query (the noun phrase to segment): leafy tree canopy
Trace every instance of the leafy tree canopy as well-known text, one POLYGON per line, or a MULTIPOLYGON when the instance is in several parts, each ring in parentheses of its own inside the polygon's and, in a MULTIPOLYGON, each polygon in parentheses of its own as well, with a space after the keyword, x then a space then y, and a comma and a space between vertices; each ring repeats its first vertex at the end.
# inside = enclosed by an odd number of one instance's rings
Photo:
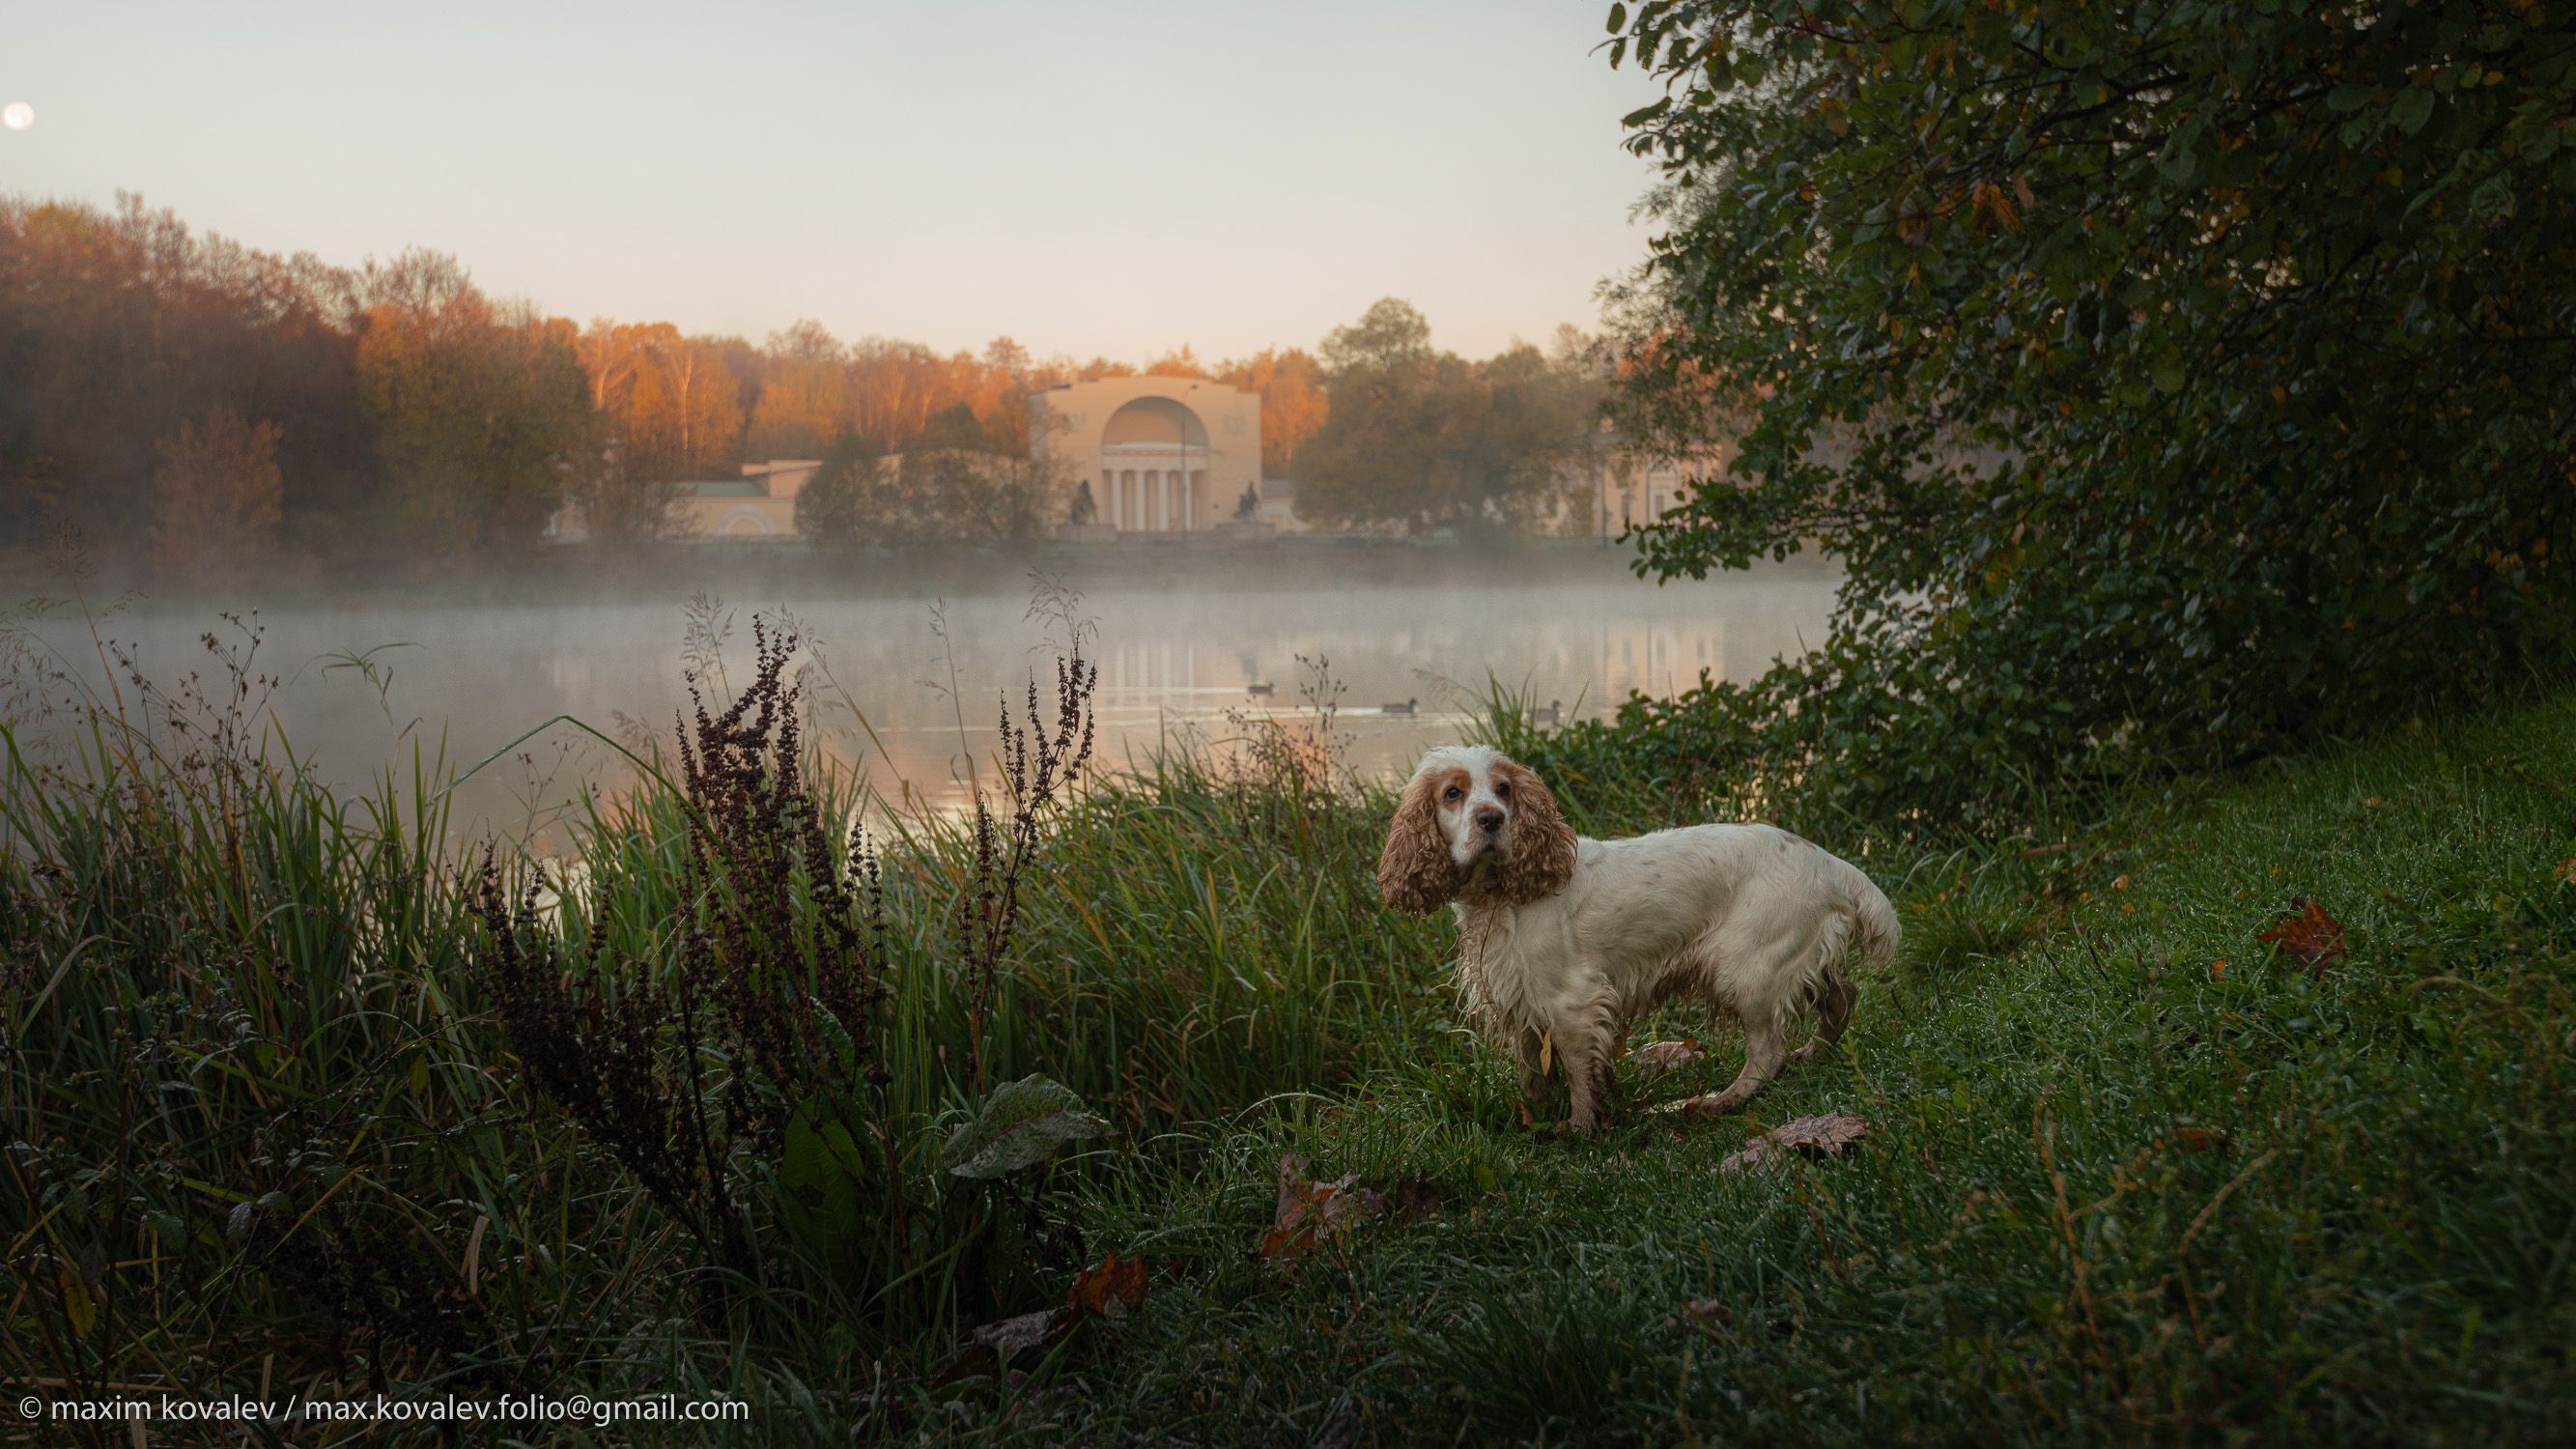
POLYGON ((1589 507, 1565 507, 1584 476, 1566 466, 1596 440, 1601 387, 1579 354, 1554 364, 1526 343, 1479 363, 1431 347, 1429 323, 1409 304, 1389 297, 1372 305, 1355 324, 1335 330, 1321 347, 1328 401, 1321 423, 1296 454, 1300 513, 1318 521, 1397 530, 1531 528, 1561 518, 1579 526, 1589 522, 1589 507))
POLYGON ((1662 233, 1627 300, 1625 416, 1668 437, 1741 430, 1734 472, 1644 535, 1644 568, 1691 576, 1818 543, 1849 571, 1831 644, 1747 689, 1710 688, 1674 708, 1631 707, 1692 768, 1833 795, 1852 809, 1935 824, 1990 822, 2037 779, 2234 757, 2502 681, 2565 654, 2576 524, 2576 4, 2183 4, 1659 2, 1609 8, 1609 58, 1660 76, 1667 96, 1628 117, 1632 148, 1663 162, 1662 233))
POLYGON ((827 450, 816 473, 797 494, 794 510, 796 531, 821 549, 844 550, 868 543, 887 530, 888 486, 882 451, 871 440, 854 436, 845 436, 827 450))

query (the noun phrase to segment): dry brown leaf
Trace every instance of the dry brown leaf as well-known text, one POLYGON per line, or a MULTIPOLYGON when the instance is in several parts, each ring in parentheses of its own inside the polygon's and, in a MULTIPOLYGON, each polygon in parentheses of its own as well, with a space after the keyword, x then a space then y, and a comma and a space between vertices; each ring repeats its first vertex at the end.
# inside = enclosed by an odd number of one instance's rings
POLYGON ((2166 1136, 2166 1142, 2177 1150, 2196 1153, 2222 1149, 2232 1140, 2224 1133, 2202 1128, 2185 1126, 2172 1129, 2166 1136))
POLYGON ((2571 856, 2556 867, 2555 873, 2558 879, 2571 883, 2576 883, 2576 856, 2571 856))
POLYGON ((1694 1037, 1687 1037, 1679 1041, 1660 1041, 1637 1047, 1631 1056, 1642 1071, 1658 1074, 1678 1069, 1699 1061, 1707 1055, 1707 1049, 1694 1037))
POLYGON ((1265 1258, 1298 1258, 1314 1250, 1322 1238, 1346 1233, 1351 1226, 1379 1213, 1384 1201, 1380 1194, 1358 1186, 1356 1173, 1327 1184, 1311 1181, 1311 1161, 1299 1154, 1282 1155, 1279 1168, 1279 1191, 1273 1227, 1265 1233, 1258 1255, 1265 1258))
POLYGON ((1043 1351, 1054 1343, 1071 1324, 1076 1316, 1069 1310, 1059 1307, 1021 1315, 978 1327, 971 1336, 977 1344, 994 1349, 1005 1366, 1016 1359, 1043 1351))
POLYGON ((2256 941, 2274 946, 2279 952, 2313 968, 2344 956, 2344 926, 2313 898, 2294 897, 2290 910, 2257 935, 2256 941))
POLYGON ((1792 1120, 1748 1140, 1744 1148, 1720 1161, 1721 1171, 1738 1171, 1752 1167, 1773 1165, 1786 1160, 1793 1154, 1826 1155, 1838 1153, 1871 1130, 1868 1121, 1854 1113, 1834 1112, 1792 1120))

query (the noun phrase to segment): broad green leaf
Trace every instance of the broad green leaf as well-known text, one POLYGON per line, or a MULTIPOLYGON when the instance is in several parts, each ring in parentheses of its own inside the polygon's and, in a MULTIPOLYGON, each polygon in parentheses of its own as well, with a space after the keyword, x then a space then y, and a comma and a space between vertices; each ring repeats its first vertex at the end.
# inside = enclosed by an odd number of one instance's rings
POLYGON ((2432 113, 2436 98, 2431 90, 2421 87, 2409 88, 2399 99, 2394 109, 2394 117, 2401 130, 2411 136, 2421 130, 2432 113))
POLYGON ((867 1167, 863 1151, 846 1126, 817 1100, 800 1108, 787 1124, 778 1178, 782 1199, 782 1215, 792 1233, 822 1254, 835 1257, 856 1252, 869 1228, 861 1199, 867 1167))
POLYGON ((1095 1136, 1107 1128, 1107 1123, 1087 1110, 1071 1090, 1043 1076, 1033 1075, 994 1089, 973 1119, 962 1125, 946 1144, 944 1166, 953 1175, 975 1179, 995 1178, 1044 1162, 1066 1144, 1095 1136))

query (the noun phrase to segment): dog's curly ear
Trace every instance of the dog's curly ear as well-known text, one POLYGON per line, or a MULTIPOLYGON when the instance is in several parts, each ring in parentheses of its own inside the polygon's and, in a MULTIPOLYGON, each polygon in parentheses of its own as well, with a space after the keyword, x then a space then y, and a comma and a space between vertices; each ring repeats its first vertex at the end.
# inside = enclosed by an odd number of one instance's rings
POLYGON ((1437 823, 1433 772, 1426 771, 1410 781, 1399 803, 1378 865, 1377 878, 1384 904, 1393 909, 1415 913, 1429 913, 1451 902, 1457 894, 1457 871, 1437 823))
POLYGON ((1577 833, 1563 820, 1551 793, 1532 771, 1514 761, 1501 761, 1497 767, 1498 776, 1510 786, 1513 817, 1510 858, 1502 873, 1501 893, 1514 904, 1528 904, 1562 889, 1572 879, 1577 849, 1577 833))

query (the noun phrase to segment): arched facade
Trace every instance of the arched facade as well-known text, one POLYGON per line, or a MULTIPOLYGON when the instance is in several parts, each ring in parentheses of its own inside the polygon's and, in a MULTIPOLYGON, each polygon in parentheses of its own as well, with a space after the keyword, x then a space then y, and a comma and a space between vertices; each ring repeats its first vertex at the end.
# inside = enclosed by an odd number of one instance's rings
POLYGON ((1164 377, 1125 377, 1062 386, 1033 397, 1032 444, 1041 461, 1060 474, 1067 494, 1088 482, 1098 511, 1097 521, 1126 534, 1179 534, 1202 531, 1231 517, 1245 487, 1258 485, 1260 457, 1258 394, 1206 380, 1164 377))
POLYGON ((738 505, 722 515, 712 531, 714 537, 722 539, 765 539, 779 536, 781 530, 764 509, 738 505))

